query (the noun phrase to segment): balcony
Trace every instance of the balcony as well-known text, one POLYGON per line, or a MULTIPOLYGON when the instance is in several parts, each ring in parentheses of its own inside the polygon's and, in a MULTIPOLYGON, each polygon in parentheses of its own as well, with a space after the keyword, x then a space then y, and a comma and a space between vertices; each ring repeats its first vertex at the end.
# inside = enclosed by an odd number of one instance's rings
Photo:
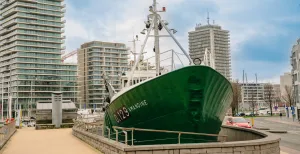
POLYGON ((18 27, 19 26, 14 25, 16 26, 13 26, 9 28, 3 28, 0 32, 0 36, 2 36, 7 33, 12 31, 18 27))
POLYGON ((15 31, 10 33, 9 33, 0 37, 0 39, 1 41, 6 39, 17 34, 17 32, 15 31))
POLYGON ((4 28, 5 28, 14 24, 16 24, 17 20, 15 19, 13 19, 3 24, 0 25, 4 28))
POLYGON ((12 3, 16 1, 14 0, 10 0, 8 1, 4 1, 1 6, 0 9, 2 9, 12 3))
POLYGON ((11 9, 6 12, 2 13, 2 17, 4 18, 8 16, 17 12, 19 10, 15 8, 13 8, 11 9))
POLYGON ((15 46, 17 44, 15 43, 11 43, 11 44, 3 46, 0 48, 0 51, 6 50, 15 46))

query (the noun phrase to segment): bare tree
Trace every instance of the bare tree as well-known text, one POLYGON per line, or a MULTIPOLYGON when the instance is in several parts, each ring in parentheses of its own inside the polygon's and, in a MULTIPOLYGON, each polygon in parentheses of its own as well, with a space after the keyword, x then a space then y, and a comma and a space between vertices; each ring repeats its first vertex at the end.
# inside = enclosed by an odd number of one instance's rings
POLYGON ((266 85, 265 83, 264 90, 264 94, 265 98, 264 98, 267 103, 268 103, 270 108, 271 116, 273 115, 272 111, 273 97, 274 93, 273 89, 273 85, 269 83, 267 83, 266 85))
POLYGON ((255 99, 254 98, 254 94, 252 94, 251 97, 250 107, 252 110, 252 114, 256 115, 255 114, 255 111, 254 113, 256 105, 257 104, 255 99))
POLYGON ((238 80, 232 82, 233 94, 233 100, 231 104, 232 111, 232 115, 236 115, 237 112, 238 114, 239 104, 241 100, 241 87, 238 80))
POLYGON ((293 101, 294 99, 294 95, 292 86, 287 86, 287 84, 284 88, 284 90, 282 98, 285 102, 286 103, 290 106, 294 105, 293 101))

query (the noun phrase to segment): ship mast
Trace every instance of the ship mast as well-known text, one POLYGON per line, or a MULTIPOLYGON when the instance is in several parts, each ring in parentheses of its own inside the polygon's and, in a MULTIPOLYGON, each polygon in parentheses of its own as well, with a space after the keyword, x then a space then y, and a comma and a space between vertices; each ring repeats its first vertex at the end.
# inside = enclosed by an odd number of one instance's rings
POLYGON ((154 17, 153 15, 154 31, 154 47, 155 55, 156 59, 155 57, 156 65, 156 76, 159 76, 160 74, 160 58, 159 41, 159 37, 158 22, 157 5, 156 0, 153 0, 153 13, 154 17))
POLYGON ((134 65, 131 70, 130 76, 127 83, 126 87, 128 87, 129 86, 133 76, 136 66, 137 68, 138 63, 140 60, 144 50, 146 44, 149 37, 154 37, 154 47, 156 67, 156 74, 157 76, 161 75, 160 68, 160 56, 159 41, 159 37, 172 37, 172 38, 188 59, 190 65, 194 65, 192 60, 188 54, 183 48, 174 36, 174 35, 177 31, 173 29, 170 29, 167 27, 168 23, 167 21, 161 19, 161 16, 157 13, 159 12, 166 12, 166 8, 164 6, 160 11, 157 9, 157 5, 156 0, 153 0, 153 5, 149 7, 149 11, 152 13, 148 15, 148 19, 149 20, 145 21, 146 27, 141 33, 142 34, 146 34, 146 36, 142 46, 138 57, 134 65), (159 35, 159 31, 163 29, 163 28, 167 31, 169 35, 159 35), (152 30, 154 31, 154 35, 150 35, 150 34, 152 30))

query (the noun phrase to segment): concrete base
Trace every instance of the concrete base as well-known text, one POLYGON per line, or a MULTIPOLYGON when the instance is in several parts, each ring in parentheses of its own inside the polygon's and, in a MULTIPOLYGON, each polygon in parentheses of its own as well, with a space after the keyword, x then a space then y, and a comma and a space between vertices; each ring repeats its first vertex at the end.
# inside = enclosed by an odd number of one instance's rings
POLYGON ((238 128, 238 127, 223 126, 220 134, 224 135, 228 135, 228 142, 220 143, 221 142, 214 143, 186 144, 153 145, 132 146, 120 143, 113 140, 108 139, 102 136, 99 136, 88 132, 83 129, 75 128, 73 126, 73 135, 77 137, 102 152, 106 154, 188 154, 192 153, 195 154, 206 153, 211 154, 215 153, 222 154, 228 154, 232 153, 237 154, 254 154, 258 153, 271 154, 279 154, 280 152, 279 144, 280 138, 274 135, 265 132, 261 132, 253 129, 238 128))

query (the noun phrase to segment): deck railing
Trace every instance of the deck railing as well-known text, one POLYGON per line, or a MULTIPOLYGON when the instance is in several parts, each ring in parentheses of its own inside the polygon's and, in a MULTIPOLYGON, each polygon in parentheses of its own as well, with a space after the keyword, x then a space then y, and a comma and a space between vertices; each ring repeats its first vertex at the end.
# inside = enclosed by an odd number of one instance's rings
MULTIPOLYGON (((185 132, 179 131, 160 130, 151 129, 133 128, 129 128, 113 126, 113 128, 116 132, 116 141, 118 141, 119 130, 120 130, 124 133, 125 137, 125 144, 128 145, 128 136, 127 131, 131 131, 131 145, 134 145, 134 131, 151 132, 168 133, 174 134, 178 134, 178 144, 182 143, 181 142, 181 135, 185 134, 188 135, 206 136, 214 137, 218 137, 222 138, 221 142, 225 142, 227 137, 227 135, 208 134, 204 133, 185 132)), ((110 136, 109 134, 108 136, 110 136)), ((110 132, 109 133, 110 135, 110 132)))
POLYGON ((103 127, 103 123, 87 123, 83 121, 75 121, 74 126, 74 127, 87 132, 97 135, 105 137, 109 139, 112 139, 118 142, 125 143, 123 144, 130 145, 134 145, 134 143, 142 142, 144 141, 137 141, 134 137, 134 132, 149 132, 162 133, 177 134, 177 138, 178 139, 174 138, 176 143, 181 144, 183 138, 182 135, 190 135, 201 136, 212 137, 216 137, 218 138, 220 142, 225 142, 227 139, 227 135, 209 134, 204 133, 186 132, 179 131, 161 130, 152 129, 134 128, 130 128, 113 126, 113 130, 108 127, 103 127))

